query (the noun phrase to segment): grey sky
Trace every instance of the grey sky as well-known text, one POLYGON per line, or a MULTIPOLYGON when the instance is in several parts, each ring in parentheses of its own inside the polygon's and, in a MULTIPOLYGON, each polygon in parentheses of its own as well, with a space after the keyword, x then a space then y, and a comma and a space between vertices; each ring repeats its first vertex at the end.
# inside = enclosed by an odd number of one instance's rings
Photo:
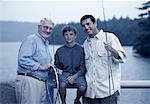
MULTIPOLYGON (((0 16, 0 20, 6 20, 19 21, 23 21, 38 22, 41 18, 45 17, 50 18, 56 23, 64 23, 73 22, 79 22, 79 21, 81 17, 82 16, 87 13, 89 14, 93 14, 96 18, 101 18, 99 19, 103 20, 102 5, 102 0, 69 0, 54 0, 24 0, 20 1, 12 0, 4 0, 0 1, 0 11, 1 15, 0 16)), ((141 6, 141 4, 149 0, 103 0, 105 11, 106 20, 110 19, 114 16, 118 18, 120 18, 120 16, 124 17, 128 16, 133 19, 134 18, 138 18, 138 14, 141 12, 137 9, 136 8, 141 6)))

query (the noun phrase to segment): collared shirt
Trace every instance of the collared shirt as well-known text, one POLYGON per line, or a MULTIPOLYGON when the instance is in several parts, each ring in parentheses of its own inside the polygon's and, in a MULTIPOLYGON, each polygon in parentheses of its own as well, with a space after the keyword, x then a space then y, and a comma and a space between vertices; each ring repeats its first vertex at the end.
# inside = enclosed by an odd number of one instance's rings
POLYGON ((29 73, 40 78, 45 78, 43 79, 47 78, 48 72, 49 71, 41 71, 37 70, 40 65, 45 64, 50 64, 52 60, 50 54, 48 46, 49 44, 48 40, 46 40, 38 33, 36 34, 34 34, 27 37, 22 43, 19 50, 18 57, 18 71, 22 73, 29 73))
POLYGON ((66 72, 72 74, 72 75, 77 73, 78 76, 80 76, 84 75, 86 70, 85 67, 85 55, 83 47, 82 48, 79 44, 75 44, 73 47, 69 47, 66 45, 64 45, 57 50, 55 56, 55 61, 54 63, 56 67, 62 70, 64 71, 62 72, 66 72))
POLYGON ((120 85, 121 73, 120 64, 118 63, 123 63, 126 56, 125 55, 124 49, 122 47, 117 37, 112 33, 107 33, 107 42, 112 44, 112 47, 117 50, 121 59, 115 59, 108 51, 108 54, 103 43, 106 42, 106 36, 105 32, 102 31, 104 30, 100 30, 100 32, 93 38, 88 37, 85 41, 83 45, 85 50, 85 60, 87 72, 85 76, 87 81, 87 89, 85 95, 86 97, 95 98, 103 98, 109 96, 111 92, 111 95, 115 92, 120 89, 120 85), (112 73, 110 79, 110 81, 109 80, 109 74, 112 73), (108 69, 111 69, 111 71, 108 71, 108 69), (111 83, 110 85, 109 82, 111 83), (109 62, 108 60, 109 58, 109 62), (110 89, 111 87, 111 91, 110 89))

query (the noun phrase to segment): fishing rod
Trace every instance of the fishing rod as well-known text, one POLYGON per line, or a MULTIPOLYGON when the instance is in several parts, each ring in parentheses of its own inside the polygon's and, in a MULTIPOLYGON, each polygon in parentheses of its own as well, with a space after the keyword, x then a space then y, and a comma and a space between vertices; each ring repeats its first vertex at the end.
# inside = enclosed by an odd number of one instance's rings
MULTIPOLYGON (((55 82, 54 87, 56 85, 57 92, 56 93, 56 97, 54 99, 54 104, 56 104, 58 100, 58 103, 60 104, 59 93, 59 81, 57 71, 55 65, 53 65, 51 66, 54 72, 55 79, 56 83, 55 82)), ((55 52, 54 41, 54 37, 52 35, 52 53, 54 57, 55 52)))
MULTIPOLYGON (((109 95, 111 95, 111 83, 112 83, 113 91, 114 91, 114 79, 113 79, 112 67, 111 67, 110 57, 109 56, 110 56, 110 54, 109 51, 107 51, 107 61, 108 61, 108 64, 107 65, 108 65, 108 77, 109 77, 109 95), (111 81, 113 81, 111 82, 111 81)), ((106 31, 107 31, 106 17, 105 17, 105 8, 104 8, 104 3, 103 3, 103 0, 101 0, 102 1, 102 11, 103 11, 104 25, 105 25, 105 29, 106 29, 106 31)), ((106 36, 106 44, 108 44, 108 36, 107 36, 107 32, 105 32, 105 36, 106 36)), ((111 101, 109 100, 109 104, 111 104, 111 101)), ((117 101, 116 102, 117 102, 117 101)), ((117 103, 116 103, 117 104, 117 103)))
POLYGON ((57 90, 55 99, 54 100, 54 104, 56 104, 58 99, 59 103, 60 104, 59 95, 59 83, 57 71, 54 65, 53 65, 51 66, 54 72, 56 82, 56 86, 57 90))
MULTIPOLYGON (((59 93, 59 81, 57 72, 56 68, 54 64, 52 64, 50 68, 50 70, 51 76, 48 76, 52 78, 49 80, 52 80, 48 83, 47 81, 46 86, 48 93, 48 99, 51 103, 52 104, 56 104, 58 100, 59 102, 59 104, 60 104, 59 93), (51 95, 49 89, 48 88, 49 86, 47 85, 52 84, 50 86, 52 87, 53 93, 52 92, 53 95, 51 95), (54 96, 54 90, 55 86, 57 90, 56 92, 56 96, 57 97, 53 98, 54 96), (53 75, 55 77, 53 80, 53 75)), ((52 36, 51 40, 52 38, 52 48, 51 55, 54 56, 55 52, 54 42, 54 38, 52 34, 51 38, 52 36)), ((49 17, 50 21, 51 19, 51 14, 49 14, 50 19, 49 17)), ((53 56, 52 59, 54 58, 53 56)))

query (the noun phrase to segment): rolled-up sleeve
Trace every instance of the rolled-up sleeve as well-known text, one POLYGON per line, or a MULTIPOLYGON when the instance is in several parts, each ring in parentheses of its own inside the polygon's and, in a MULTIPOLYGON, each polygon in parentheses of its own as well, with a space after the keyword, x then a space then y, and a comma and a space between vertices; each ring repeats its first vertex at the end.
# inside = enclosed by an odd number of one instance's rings
POLYGON ((120 57, 120 59, 115 59, 117 58, 113 57, 113 61, 117 63, 124 63, 126 60, 126 56, 124 52, 120 51, 118 51, 118 53, 120 57))
POLYGON ((120 59, 115 59, 117 58, 113 57, 114 62, 119 63, 124 63, 126 60, 127 59, 126 54, 122 46, 121 45, 121 44, 118 38, 114 35, 112 35, 111 40, 112 38, 111 42, 112 40, 112 46, 116 51, 117 49, 118 54, 120 57, 120 59))

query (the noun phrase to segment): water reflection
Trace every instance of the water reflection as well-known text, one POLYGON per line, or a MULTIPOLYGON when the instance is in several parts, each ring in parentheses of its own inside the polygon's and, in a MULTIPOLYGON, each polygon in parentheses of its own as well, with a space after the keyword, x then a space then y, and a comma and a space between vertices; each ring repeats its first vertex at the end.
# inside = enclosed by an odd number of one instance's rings
MULTIPOLYGON (((127 60, 125 64, 122 64, 122 80, 150 80, 150 59, 141 57, 141 56, 133 54, 132 49, 132 47, 124 47, 125 50, 127 54, 127 60)), ((0 43, 0 80, 3 81, 14 80, 16 75, 17 61, 17 55, 19 48, 20 43, 0 43)), ((119 104, 150 104, 150 89, 121 89, 121 103, 119 104)), ((72 102, 74 97, 73 98, 74 94, 72 89, 69 93, 69 97, 67 98, 69 103, 67 104, 72 104, 69 102, 72 102)), ((51 54, 55 53, 56 49, 61 46, 50 46, 51 54)))
MULTIPOLYGON (((128 57, 127 61, 122 66, 122 80, 150 80, 150 59, 141 57, 142 56, 133 53, 132 48, 133 47, 124 47, 127 53, 127 57, 128 57)), ((150 104, 150 89, 121 89, 121 97, 120 101, 121 100, 120 104, 150 104)))

